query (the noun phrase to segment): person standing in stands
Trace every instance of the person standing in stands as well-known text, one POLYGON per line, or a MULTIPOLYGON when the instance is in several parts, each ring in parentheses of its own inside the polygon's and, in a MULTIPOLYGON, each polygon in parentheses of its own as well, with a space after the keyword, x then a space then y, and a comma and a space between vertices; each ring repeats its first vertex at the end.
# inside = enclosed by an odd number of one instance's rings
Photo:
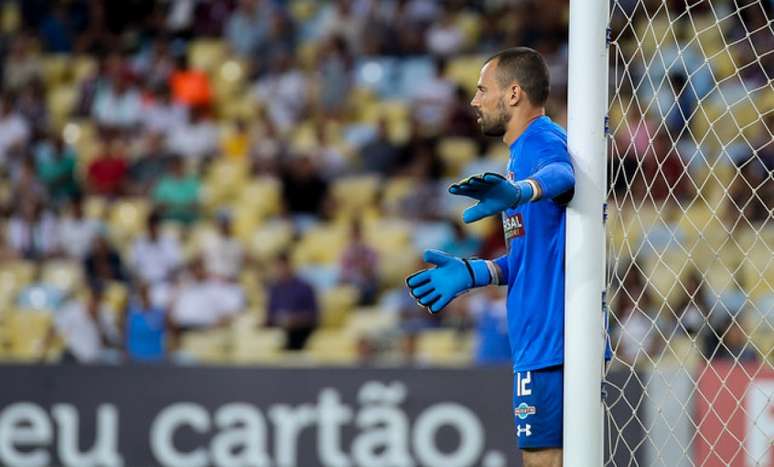
POLYGON ((314 288, 296 274, 286 253, 279 255, 276 261, 276 280, 269 286, 268 295, 268 313, 266 327, 278 327, 284 329, 286 334, 286 350, 299 350, 303 349, 309 337, 318 325, 318 305, 314 288))

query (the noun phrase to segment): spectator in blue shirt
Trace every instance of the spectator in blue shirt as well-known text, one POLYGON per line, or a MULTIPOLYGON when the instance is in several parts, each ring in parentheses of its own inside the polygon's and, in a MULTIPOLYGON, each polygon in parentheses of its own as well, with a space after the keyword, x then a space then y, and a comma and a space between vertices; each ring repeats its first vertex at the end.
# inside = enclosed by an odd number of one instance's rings
POLYGON ((133 361, 152 362, 164 360, 166 353, 166 342, 168 323, 168 316, 166 310, 151 303, 148 283, 139 283, 136 292, 127 305, 125 319, 125 340, 128 357, 133 361))
POLYGON ((286 331, 286 350, 302 350, 307 340, 318 325, 318 305, 315 292, 311 285, 296 275, 287 254, 279 254, 276 263, 276 280, 269 286, 268 295, 268 313, 266 325, 270 327, 280 327, 286 331))

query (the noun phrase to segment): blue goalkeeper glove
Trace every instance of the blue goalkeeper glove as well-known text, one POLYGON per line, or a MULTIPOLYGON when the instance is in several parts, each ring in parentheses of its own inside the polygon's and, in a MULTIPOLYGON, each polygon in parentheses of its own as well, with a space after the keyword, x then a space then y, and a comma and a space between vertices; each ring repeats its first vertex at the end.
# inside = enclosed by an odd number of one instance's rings
POLYGON ((471 260, 455 257, 441 251, 431 249, 424 252, 423 261, 436 265, 435 268, 418 271, 406 279, 406 283, 412 296, 416 299, 418 303, 432 313, 437 313, 457 296, 471 288, 488 285, 491 281, 490 269, 485 260, 471 260))
POLYGON ((498 174, 488 172, 486 173, 472 176, 450 186, 449 193, 465 196, 478 200, 477 204, 465 210, 463 214, 463 221, 468 224, 500 212, 510 208, 514 208, 530 201, 533 195, 533 185, 526 181, 511 183, 505 178, 498 174))

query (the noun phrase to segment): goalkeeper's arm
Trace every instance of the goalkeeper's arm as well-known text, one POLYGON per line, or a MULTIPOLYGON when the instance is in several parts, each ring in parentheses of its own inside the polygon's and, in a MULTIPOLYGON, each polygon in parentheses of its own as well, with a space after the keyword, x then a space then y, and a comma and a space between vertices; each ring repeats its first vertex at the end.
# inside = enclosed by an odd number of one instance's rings
MULTIPOLYGON (((564 202, 568 202, 574 190, 575 180, 573 168, 570 163, 562 161, 548 163, 535 172, 532 176, 521 182, 529 184, 528 192, 530 202, 546 198, 564 202)), ((496 268, 496 275, 492 275, 491 285, 508 285, 510 276, 510 268, 507 254, 490 261, 496 268)))

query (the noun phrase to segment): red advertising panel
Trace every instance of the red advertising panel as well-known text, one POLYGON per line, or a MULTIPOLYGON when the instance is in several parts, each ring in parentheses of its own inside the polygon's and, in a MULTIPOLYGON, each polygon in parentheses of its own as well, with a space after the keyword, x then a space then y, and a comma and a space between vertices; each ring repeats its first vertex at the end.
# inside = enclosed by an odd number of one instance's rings
POLYGON ((694 419, 698 429, 694 442, 695 464, 705 467, 741 467, 764 466, 774 467, 774 449, 771 444, 774 439, 774 368, 764 363, 750 363, 742 364, 731 361, 716 361, 704 367, 699 376, 699 390, 695 396, 696 410, 694 419))

